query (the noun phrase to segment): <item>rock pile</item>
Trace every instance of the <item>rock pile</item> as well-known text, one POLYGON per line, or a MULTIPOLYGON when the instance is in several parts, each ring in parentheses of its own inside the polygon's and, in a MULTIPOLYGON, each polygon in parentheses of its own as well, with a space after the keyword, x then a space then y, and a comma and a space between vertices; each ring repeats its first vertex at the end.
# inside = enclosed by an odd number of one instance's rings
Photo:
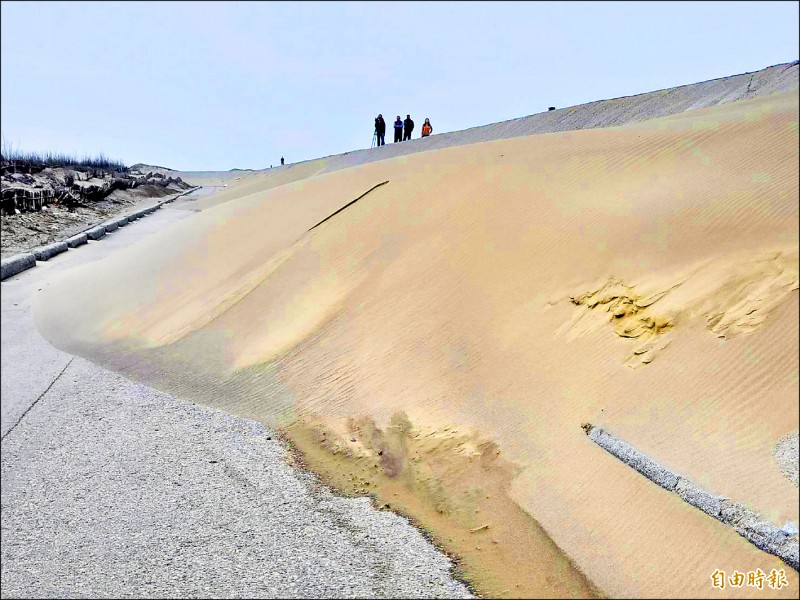
POLYGON ((11 163, 2 165, 2 186, 0 190, 0 204, 3 214, 8 215, 38 211, 50 204, 59 204, 67 206, 77 206, 90 204, 104 199, 116 190, 124 190, 148 186, 159 188, 168 188, 172 191, 181 191, 191 187, 179 177, 165 177, 162 173, 143 172, 132 170, 127 172, 111 171, 95 168, 86 169, 59 167, 47 167, 37 171, 29 166, 11 163))

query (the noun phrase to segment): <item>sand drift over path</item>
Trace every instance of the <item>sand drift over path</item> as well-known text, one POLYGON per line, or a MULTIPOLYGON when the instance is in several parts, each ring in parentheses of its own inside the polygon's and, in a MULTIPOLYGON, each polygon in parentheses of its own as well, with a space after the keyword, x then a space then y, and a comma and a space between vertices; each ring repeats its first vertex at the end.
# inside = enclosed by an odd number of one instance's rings
MULTIPOLYGON (((798 493, 773 456, 773 445, 798 429, 798 97, 794 92, 738 102, 624 126, 520 137, 409 155, 310 177, 295 183, 248 194, 209 208, 107 259, 71 271, 41 290, 33 307, 38 327, 56 345, 177 395, 286 428, 317 470, 349 481, 424 521, 460 554, 484 588, 498 595, 703 597, 709 594, 711 572, 785 569, 790 586, 770 594, 796 597, 798 574, 727 527, 649 481, 593 443, 580 428, 586 422, 608 430, 669 469, 762 515, 777 526, 798 521, 798 493), (105 295, 91 293, 95 281, 104 281, 105 295)), ((726 588, 719 596, 746 597, 746 589, 726 588)))

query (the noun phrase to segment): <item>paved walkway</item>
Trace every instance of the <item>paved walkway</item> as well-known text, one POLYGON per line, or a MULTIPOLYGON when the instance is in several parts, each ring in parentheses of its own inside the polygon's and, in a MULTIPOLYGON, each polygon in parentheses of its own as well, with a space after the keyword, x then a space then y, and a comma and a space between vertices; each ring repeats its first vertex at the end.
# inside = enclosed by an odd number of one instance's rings
POLYGON ((211 597, 469 597, 465 587, 450 577, 451 563, 402 517, 372 507, 367 499, 339 499, 309 475, 295 471, 284 460, 285 448, 260 424, 185 402, 129 380, 51 347, 37 332, 30 314, 30 299, 48 277, 88 261, 97 260, 177 220, 192 217, 193 212, 165 208, 96 242, 68 252, 2 283, 2 558, 3 597, 211 597))

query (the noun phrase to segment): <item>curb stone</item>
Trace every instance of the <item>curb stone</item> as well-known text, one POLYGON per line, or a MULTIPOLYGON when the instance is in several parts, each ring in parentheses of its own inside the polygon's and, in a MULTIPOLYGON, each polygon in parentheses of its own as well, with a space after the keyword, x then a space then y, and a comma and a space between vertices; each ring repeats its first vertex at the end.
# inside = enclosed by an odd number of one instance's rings
POLYGON ((66 240, 67 246, 70 248, 76 248, 81 245, 88 243, 88 236, 86 233, 82 233, 71 237, 66 240))
POLYGON ((0 280, 4 280, 17 274, 23 271, 36 266, 36 259, 33 253, 25 253, 23 254, 18 254, 3 260, 0 263, 0 280))
POLYGON ((64 241, 60 242, 56 242, 48 245, 33 249, 32 252, 37 261, 46 261, 59 254, 68 250, 67 242, 64 241))
POLYGON ((106 227, 103 225, 99 225, 85 232, 88 238, 92 240, 98 240, 106 235, 106 227))

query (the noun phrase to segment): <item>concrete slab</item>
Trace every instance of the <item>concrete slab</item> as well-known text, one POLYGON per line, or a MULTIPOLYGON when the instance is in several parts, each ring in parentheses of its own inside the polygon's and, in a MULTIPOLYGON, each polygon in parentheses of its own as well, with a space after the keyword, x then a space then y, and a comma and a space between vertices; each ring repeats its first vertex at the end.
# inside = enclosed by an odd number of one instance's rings
MULTIPOLYGON (((43 339, 36 328, 30 310, 31 299, 47 278, 70 268, 100 259, 107 255, 130 245, 160 229, 191 214, 184 211, 169 210, 160 212, 156 217, 143 221, 140 226, 122 231, 103 240, 103 243, 88 245, 77 252, 65 252, 68 247, 64 241, 60 243, 61 253, 58 257, 54 254, 44 263, 40 263, 37 268, 21 273, 16 277, 6 279, 2 284, 2 302, 0 312, 0 367, 2 371, 0 394, 0 430, 4 437, 10 429, 55 379, 68 362, 70 355, 56 349, 43 339)), ((24 259, 29 265, 30 259, 24 259)))

